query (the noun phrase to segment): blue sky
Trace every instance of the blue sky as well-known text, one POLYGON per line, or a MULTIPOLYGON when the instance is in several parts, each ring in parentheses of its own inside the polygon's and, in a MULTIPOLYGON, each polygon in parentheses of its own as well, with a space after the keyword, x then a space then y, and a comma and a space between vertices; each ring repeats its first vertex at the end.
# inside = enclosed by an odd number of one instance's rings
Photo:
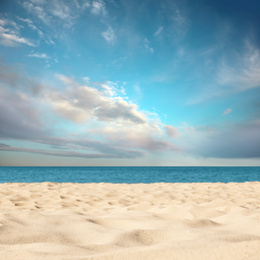
POLYGON ((153 1, 99 0, 50 1, 44 0, 9 1, 0 2, 0 165, 55 165, 74 166, 95 165, 161 165, 165 166, 176 165, 260 165, 260 11, 260 1, 172 0, 153 1))

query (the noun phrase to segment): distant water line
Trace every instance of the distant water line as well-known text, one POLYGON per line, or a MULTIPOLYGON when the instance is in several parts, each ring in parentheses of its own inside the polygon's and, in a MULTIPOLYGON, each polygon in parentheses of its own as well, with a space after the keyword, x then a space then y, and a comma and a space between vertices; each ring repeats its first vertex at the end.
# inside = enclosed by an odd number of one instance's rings
POLYGON ((226 183, 231 182, 245 182, 260 181, 260 167, 0 167, 0 183, 13 182, 27 182, 31 183, 36 182, 54 182, 93 183, 105 182, 112 183, 147 183, 166 182, 170 183, 207 182, 222 182, 226 183))

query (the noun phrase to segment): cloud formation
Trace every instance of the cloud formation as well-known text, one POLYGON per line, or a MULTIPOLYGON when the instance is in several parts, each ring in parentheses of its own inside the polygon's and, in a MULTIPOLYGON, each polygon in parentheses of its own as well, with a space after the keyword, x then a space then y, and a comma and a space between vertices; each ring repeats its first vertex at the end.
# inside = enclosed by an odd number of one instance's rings
POLYGON ((33 79, 21 73, 17 70, 2 63, 0 90, 0 139, 5 140, 15 139, 24 140, 45 145, 47 149, 35 149, 9 146, 5 144, 1 145, 0 150, 18 152, 35 153, 53 156, 88 158, 124 158, 133 159, 141 157, 147 152, 166 151, 175 151, 173 144, 164 140, 162 127, 159 119, 150 119, 148 113, 139 110, 137 105, 128 101, 122 88, 118 84, 109 81, 95 82, 88 81, 83 84, 73 78, 59 74, 55 76, 60 82, 57 87, 51 87, 42 83, 38 83, 33 79), (72 133, 63 128, 63 137, 57 137, 55 133, 59 123, 64 121, 63 119, 69 120, 66 124, 68 128, 77 129, 79 125, 84 131, 72 133))
POLYGON ((111 27, 108 27, 107 31, 103 32, 102 31, 102 35, 107 42, 112 44, 113 43, 115 42, 115 37, 116 39, 114 31, 111 27))
POLYGON ((154 34, 154 36, 159 36, 162 32, 164 28, 163 26, 160 26, 156 31, 154 34))
POLYGON ((76 122, 84 122, 86 119, 95 117, 99 121, 108 121, 120 120, 127 121, 138 124, 142 124, 146 122, 145 115, 139 111, 137 105, 130 103, 119 96, 115 96, 118 90, 104 83, 99 84, 99 89, 89 86, 80 84, 73 79, 63 75, 59 75, 60 80, 68 86, 61 92, 57 91, 49 92, 48 98, 55 111, 66 119, 76 122))
POLYGON ((150 43, 148 39, 146 37, 144 40, 144 46, 146 50, 152 54, 153 52, 154 54, 154 50, 151 46, 150 48, 150 43))
POLYGON ((26 38, 20 36, 20 29, 15 22, 7 20, 8 19, 0 19, 0 44, 11 47, 17 46, 19 44, 23 44, 34 47, 35 45, 32 41, 26 38))
POLYGON ((218 129, 210 129, 205 127, 189 129, 183 134, 183 138, 186 139, 186 147, 188 151, 194 154, 200 155, 207 158, 260 158, 260 120, 255 120, 253 121, 244 122, 238 123, 231 123, 222 128, 218 129))
POLYGON ((42 59, 49 59, 49 56, 44 53, 31 53, 33 54, 28 54, 29 57, 32 57, 42 59))
POLYGON ((96 15, 102 14, 104 15, 106 13, 105 4, 102 0, 94 0, 96 1, 92 1, 92 3, 90 7, 91 9, 91 13, 92 13, 96 15))
MULTIPOLYGON (((43 24, 53 28, 53 24, 57 24, 62 26, 66 28, 69 28, 73 26, 77 17, 76 8, 78 6, 69 1, 65 1, 53 0, 51 2, 47 1, 41 1, 27 0, 21 3, 25 10, 29 13, 38 18, 43 24)), ((34 30, 36 30, 41 33, 37 27, 33 24, 28 19, 20 18, 25 22, 27 22, 30 27, 34 30)))
POLYGON ((228 87, 227 91, 232 92, 238 92, 247 90, 253 88, 260 87, 260 54, 259 49, 255 47, 247 40, 244 48, 245 52, 237 56, 237 62, 235 66, 228 65, 228 61, 223 61, 217 76, 217 80, 220 85, 228 87))
POLYGON ((174 137, 178 136, 178 129, 175 127, 169 125, 165 125, 164 127, 166 132, 169 137, 174 137))
POLYGON ((34 24, 30 19, 26 18, 26 19, 19 17, 17 17, 18 20, 23 22, 27 24, 29 28, 30 28, 38 33, 40 37, 43 37, 44 35, 42 31, 34 25, 34 24))
POLYGON ((222 114, 222 115, 226 115, 232 112, 232 109, 231 108, 227 108, 222 114))

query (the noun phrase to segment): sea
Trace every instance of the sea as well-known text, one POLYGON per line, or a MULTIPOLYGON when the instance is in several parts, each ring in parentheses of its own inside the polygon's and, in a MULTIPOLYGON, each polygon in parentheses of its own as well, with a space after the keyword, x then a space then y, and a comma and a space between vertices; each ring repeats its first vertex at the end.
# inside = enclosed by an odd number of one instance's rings
POLYGON ((57 182, 64 183, 68 182, 77 183, 98 183, 102 182, 113 183, 156 183, 160 182, 173 183, 219 182, 227 183, 230 182, 247 182, 260 181, 260 167, 0 167, 0 183, 21 182, 33 183, 38 182, 57 182))

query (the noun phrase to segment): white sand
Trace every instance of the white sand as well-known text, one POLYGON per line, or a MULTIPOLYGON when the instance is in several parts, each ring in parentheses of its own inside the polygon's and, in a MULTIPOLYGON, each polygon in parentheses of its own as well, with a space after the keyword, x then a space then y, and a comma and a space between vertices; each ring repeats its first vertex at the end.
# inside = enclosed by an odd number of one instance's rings
POLYGON ((183 260, 187 259, 228 260, 260 260, 260 181, 251 183, 235 183, 225 184, 221 183, 175 184, 158 183, 154 184, 103 184, 42 183, 22 184, 16 183, 0 184, 0 259, 21 260, 29 260, 46 259, 50 260, 101 259, 133 259, 137 260, 164 259, 183 260))

